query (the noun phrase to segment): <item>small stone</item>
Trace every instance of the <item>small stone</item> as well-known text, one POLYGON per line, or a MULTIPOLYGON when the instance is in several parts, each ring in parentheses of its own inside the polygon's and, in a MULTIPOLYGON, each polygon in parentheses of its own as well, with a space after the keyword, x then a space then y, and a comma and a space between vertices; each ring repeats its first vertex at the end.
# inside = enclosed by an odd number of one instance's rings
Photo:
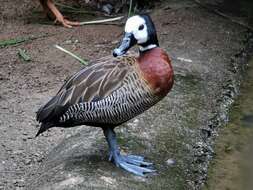
POLYGON ((116 179, 110 178, 112 177, 101 176, 100 179, 104 181, 108 184, 112 184, 111 185, 116 183, 116 179))
POLYGON ((101 9, 101 10, 107 14, 111 15, 110 14, 112 13, 113 7, 111 4, 105 4, 107 5, 103 5, 101 9))
POLYGON ((117 40, 115 40, 110 43, 114 45, 119 43, 119 41, 117 40))
POLYGON ((67 189, 67 187, 68 187, 80 184, 85 180, 81 177, 71 177, 71 178, 64 180, 59 183, 55 185, 56 186, 52 188, 54 189, 67 189))
POLYGON ((42 162, 44 158, 39 158, 35 160, 37 161, 36 162, 40 163, 41 162, 42 162))
POLYGON ((35 153, 34 156, 36 157, 40 157, 41 154, 37 153, 35 153))
POLYGON ((73 42, 71 40, 67 40, 66 39, 65 44, 71 44, 73 42))
POLYGON ((172 166, 170 165, 175 165, 176 161, 173 159, 171 158, 167 160, 166 163, 167 165, 172 166))
POLYGON ((26 165, 30 165, 31 164, 31 160, 30 159, 26 159, 24 164, 26 165))

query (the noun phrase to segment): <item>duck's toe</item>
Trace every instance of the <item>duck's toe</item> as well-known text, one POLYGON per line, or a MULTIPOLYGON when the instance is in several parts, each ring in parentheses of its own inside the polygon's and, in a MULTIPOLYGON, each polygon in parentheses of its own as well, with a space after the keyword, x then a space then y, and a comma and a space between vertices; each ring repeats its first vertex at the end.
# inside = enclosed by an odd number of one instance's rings
POLYGON ((139 176, 145 176, 146 174, 155 173, 156 171, 157 170, 147 168, 147 167, 142 166, 138 166, 134 164, 127 163, 126 161, 122 160, 121 160, 116 164, 118 165, 123 169, 124 169, 129 172, 139 176))
POLYGON ((124 157, 128 157, 127 158, 136 160, 140 161, 144 161, 144 157, 143 156, 135 155, 127 155, 124 157))
POLYGON ((153 173, 157 171, 153 169, 153 164, 149 162, 145 162, 143 157, 139 156, 131 155, 121 155, 119 154, 115 155, 115 154, 111 157, 113 157, 113 160, 116 166, 121 168, 136 175, 143 176, 145 176, 145 174, 153 173))
POLYGON ((144 161, 144 157, 132 155, 122 155, 122 159, 126 162, 130 164, 131 164, 138 166, 147 167, 151 168, 149 167, 153 166, 153 163, 144 161))

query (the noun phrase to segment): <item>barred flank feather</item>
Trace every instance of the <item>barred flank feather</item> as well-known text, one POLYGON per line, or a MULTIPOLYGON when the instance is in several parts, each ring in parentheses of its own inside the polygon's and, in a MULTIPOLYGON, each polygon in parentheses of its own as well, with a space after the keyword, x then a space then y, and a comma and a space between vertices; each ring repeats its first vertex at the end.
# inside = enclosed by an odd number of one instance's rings
POLYGON ((111 124, 116 125, 124 122, 143 112, 156 103, 162 98, 157 96, 153 95, 143 82, 136 80, 135 74, 137 73, 133 73, 126 77, 124 83, 122 87, 115 91, 110 95, 99 101, 93 102, 84 102, 72 105, 60 118, 60 124, 70 120, 77 123, 87 123, 106 124, 111 124))
MULTIPOLYGON (((69 127, 78 125, 105 126, 116 126, 140 114, 151 107, 164 97, 170 89, 172 84, 173 74, 166 56, 162 59, 154 62, 161 66, 159 72, 155 73, 156 69, 154 68, 153 63, 144 60, 143 64, 149 67, 146 71, 151 72, 146 77, 141 69, 140 63, 135 57, 127 57, 113 58, 104 58, 94 64, 81 70, 70 78, 62 87, 55 96, 48 103, 38 110, 37 115, 37 120, 42 123, 38 135, 53 126, 60 127, 69 127), (160 77, 159 73, 167 75, 164 77, 160 77), (153 84, 155 90, 151 88, 153 84), (162 92, 159 95, 159 90, 162 92), (159 84, 158 88, 155 86, 159 84), (150 79, 149 81, 145 79, 150 79)), ((155 54, 163 55, 163 51, 159 49, 152 52, 155 54)), ((154 61, 152 57, 156 58, 156 56, 151 56, 150 60, 154 61)))
MULTIPOLYGON (((72 115, 65 114, 68 112, 74 112, 78 110, 79 103, 87 103, 92 105, 91 101, 92 102, 98 102, 111 94, 118 89, 123 86, 124 80, 126 76, 130 73, 134 71, 132 64, 137 59, 127 57, 117 58, 111 59, 111 57, 106 57, 99 60, 95 63, 88 67, 86 67, 78 72, 74 75, 65 83, 54 97, 46 104, 40 108, 37 112, 36 120, 42 123, 42 127, 45 122, 45 126, 62 126, 63 122, 60 122, 60 118, 66 117, 66 118, 70 119, 72 115)), ((89 106, 88 110, 92 109, 89 106)), ((90 119, 92 119, 90 114, 90 119)), ((44 130, 40 130, 43 132, 44 130)))

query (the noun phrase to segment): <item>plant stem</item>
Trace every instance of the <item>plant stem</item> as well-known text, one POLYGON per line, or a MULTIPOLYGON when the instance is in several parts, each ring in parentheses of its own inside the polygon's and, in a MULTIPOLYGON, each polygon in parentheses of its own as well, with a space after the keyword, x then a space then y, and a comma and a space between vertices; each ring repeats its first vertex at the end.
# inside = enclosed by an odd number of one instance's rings
POLYGON ((81 22, 80 25, 85 25, 94 24, 98 24, 108 22, 117 21, 123 19, 123 16, 118 17, 108 19, 98 20, 93 21, 81 22))
POLYGON ((0 48, 7 47, 5 46, 17 45, 24 42, 34 40, 40 38, 46 37, 49 35, 42 35, 38 36, 24 37, 22 37, 11 39, 0 41, 0 48))
POLYGON ((88 62, 86 61, 74 54, 69 51, 58 45, 55 45, 56 48, 64 52, 78 60, 82 65, 88 65, 88 62))
POLYGON ((128 16, 129 18, 131 15, 132 9, 132 5, 133 1, 131 0, 130 1, 129 9, 128 16))

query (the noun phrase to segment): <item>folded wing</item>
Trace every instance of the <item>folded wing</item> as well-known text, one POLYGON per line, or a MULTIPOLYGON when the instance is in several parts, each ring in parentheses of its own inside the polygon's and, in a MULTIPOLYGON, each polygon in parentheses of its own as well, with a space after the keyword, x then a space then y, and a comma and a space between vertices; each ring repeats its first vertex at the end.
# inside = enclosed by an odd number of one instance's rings
POLYGON ((95 63, 90 66, 83 69, 78 72, 68 79, 55 96, 46 104, 39 109, 37 113, 37 121, 45 123, 53 123, 58 121, 60 116, 65 113, 68 108, 73 105, 78 103, 85 102, 93 102, 98 101, 106 97, 122 86, 124 79, 129 72, 131 72, 131 64, 129 64, 129 56, 127 62, 123 60, 127 58, 119 58, 111 59, 105 58, 101 59, 95 63))

